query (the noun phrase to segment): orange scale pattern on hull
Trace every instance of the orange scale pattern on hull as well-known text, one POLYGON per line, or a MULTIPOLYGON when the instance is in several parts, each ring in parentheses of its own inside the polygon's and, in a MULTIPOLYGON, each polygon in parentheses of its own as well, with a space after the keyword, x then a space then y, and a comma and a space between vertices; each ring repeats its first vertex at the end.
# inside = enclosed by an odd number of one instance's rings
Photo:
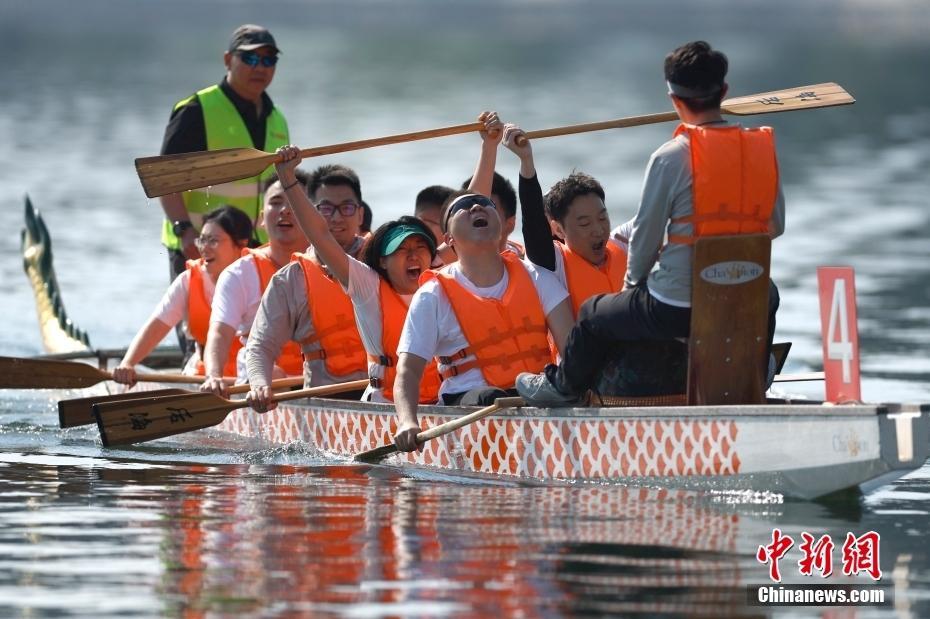
MULTIPOLYGON (((703 475, 733 475, 739 473, 741 462, 737 452, 738 425, 734 420, 578 419, 553 417, 549 418, 486 418, 449 435, 426 443, 422 452, 398 455, 401 461, 442 468, 544 479, 613 479, 625 477, 703 475)), ((311 443, 322 451, 349 456, 391 442, 396 426, 395 415, 376 412, 283 406, 263 415, 241 410, 230 415, 219 429, 248 436, 258 436, 277 443, 300 441, 311 443)), ((421 424, 425 428, 451 420, 453 416, 422 415, 421 424)))

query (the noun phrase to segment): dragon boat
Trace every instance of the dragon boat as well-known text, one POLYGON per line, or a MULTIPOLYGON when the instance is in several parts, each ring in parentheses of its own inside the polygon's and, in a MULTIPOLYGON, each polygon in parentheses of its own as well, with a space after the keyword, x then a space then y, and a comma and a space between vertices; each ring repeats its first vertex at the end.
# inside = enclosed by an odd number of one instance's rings
MULTIPOLYGON (((385 465, 488 479, 551 484, 578 483, 639 485, 710 490, 768 491, 808 499, 856 489, 867 492, 923 465, 930 453, 930 404, 833 404, 808 400, 798 401, 770 398, 759 404, 688 405, 674 398, 658 405, 596 406, 557 409, 526 407, 503 409, 453 432, 424 443, 422 451, 390 456, 385 465)), ((301 443, 341 460, 391 442, 396 423, 393 405, 326 398, 312 398, 282 404, 264 415, 245 408, 233 411, 213 430, 279 444, 301 443)), ((43 322, 43 341, 50 351, 97 357, 88 345, 87 336, 68 321, 60 302, 51 261, 51 242, 41 217, 27 201, 23 254, 43 322)), ((423 427, 431 427, 476 411, 472 407, 421 406, 420 417, 423 427)), ((144 397, 144 389, 165 387, 154 382, 126 392, 127 398, 144 397)), ((108 393, 124 393, 126 387, 109 382, 104 384, 108 393)))

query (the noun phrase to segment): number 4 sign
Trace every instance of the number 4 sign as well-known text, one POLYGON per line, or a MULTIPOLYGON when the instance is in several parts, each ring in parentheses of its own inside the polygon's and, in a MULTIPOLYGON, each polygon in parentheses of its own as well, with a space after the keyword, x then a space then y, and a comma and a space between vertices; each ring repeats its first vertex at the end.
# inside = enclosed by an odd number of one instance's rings
POLYGON ((826 400, 832 402, 861 401, 858 335, 854 280, 854 273, 852 267, 818 267, 817 271, 822 329, 826 400))

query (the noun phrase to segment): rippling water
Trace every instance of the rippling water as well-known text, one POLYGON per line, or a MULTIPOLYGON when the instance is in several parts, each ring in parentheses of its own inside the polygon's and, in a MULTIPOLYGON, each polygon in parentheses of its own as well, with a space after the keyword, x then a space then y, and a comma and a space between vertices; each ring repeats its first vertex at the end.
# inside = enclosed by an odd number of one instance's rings
MULTIPOLYGON (((774 244, 773 272, 782 292, 777 338, 794 342, 788 372, 821 367, 815 266, 846 263, 856 267, 864 395, 869 400, 930 400, 930 256, 927 170, 930 166, 930 89, 922 79, 930 60, 930 9, 923 1, 724 2, 484 1, 223 2, 14 0, 0 4, 0 35, 13 55, 0 65, 0 189, 1 355, 40 354, 33 304, 18 252, 23 194, 30 194, 52 231, 58 277, 69 314, 98 347, 125 347, 167 285, 166 260, 158 242, 160 207, 141 193, 131 159, 157 153, 172 103, 221 77, 220 53, 232 28, 249 20, 269 25, 284 52, 270 93, 288 117, 295 143, 312 146, 467 122, 487 107, 531 129, 668 110, 660 73, 662 55, 683 41, 704 37, 731 56, 730 93, 737 95, 829 81, 839 82, 859 100, 853 107, 752 118, 776 126, 788 211, 787 233, 774 244)), ((863 499, 831 504, 783 501, 779 496, 684 493, 597 486, 530 487, 404 475, 393 469, 347 466, 306 449, 281 449, 220 438, 166 441, 124 450, 103 450, 93 429, 58 430, 54 393, 1 392, 0 405, 0 616, 228 616, 507 616, 760 614, 745 605, 745 584, 765 582, 766 570, 753 556, 776 525, 792 535, 880 531, 883 582, 896 584, 895 608, 874 610, 870 616, 930 616, 930 560, 925 549, 930 491, 928 467, 863 499)), ((377 223, 411 211, 416 191, 432 183, 457 184, 472 172, 478 140, 461 136, 342 155, 332 159, 357 168, 377 223)), ((603 182, 611 215, 618 222, 634 213, 645 161, 673 127, 655 126, 544 140, 534 146, 544 187, 577 167, 603 182)), ((498 170, 515 179, 518 162, 502 150, 498 170)), ((816 398, 819 384, 790 388, 816 398)))

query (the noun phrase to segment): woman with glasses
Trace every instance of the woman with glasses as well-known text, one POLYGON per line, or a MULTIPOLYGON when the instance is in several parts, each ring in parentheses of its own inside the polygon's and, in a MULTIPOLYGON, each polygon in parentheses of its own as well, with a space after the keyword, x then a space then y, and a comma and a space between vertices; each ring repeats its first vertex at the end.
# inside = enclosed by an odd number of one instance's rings
MULTIPOLYGON (((313 247, 313 257, 306 256, 290 268, 317 270, 317 260, 344 292, 339 303, 347 296, 364 352, 370 385, 362 396, 363 401, 387 402, 392 400, 397 344, 411 297, 418 287, 420 275, 429 269, 436 252, 435 240, 428 227, 415 217, 405 216, 380 226, 363 246, 357 259, 347 248, 351 233, 344 221, 355 221, 362 209, 360 200, 346 187, 340 192, 315 190, 311 183, 310 193, 316 204, 304 192, 288 190, 287 195, 298 222, 313 247)), ((288 146, 277 150, 285 159, 276 166, 279 177, 287 185, 301 159, 298 147, 288 146)), ((275 405, 271 391, 266 387, 255 387, 246 398, 256 410, 263 411, 275 405)), ((420 394, 421 401, 433 403, 437 400, 439 377, 434 367, 420 394)), ((259 345, 250 340, 245 354, 250 368, 250 384, 254 384, 251 369, 255 358, 263 354, 259 345)), ((343 313, 337 307, 335 295, 327 296, 327 314, 343 313)), ((312 289, 308 294, 310 305, 319 306, 319 297, 312 289)), ((296 308, 297 320, 306 320, 307 313, 296 308)), ((322 328, 315 312, 312 320, 316 329, 322 328)))
MULTIPOLYGON (((195 239, 201 258, 187 261, 187 269, 175 278, 146 324, 138 331, 123 358, 113 372, 114 381, 131 385, 136 381, 135 365, 145 358, 176 324, 185 321, 187 337, 196 341, 197 349, 184 368, 185 373, 202 375, 204 371, 201 359, 206 341, 215 284, 221 272, 238 258, 251 239, 253 230, 251 220, 242 211, 231 206, 223 206, 206 214, 200 235, 195 239)), ((224 370, 224 376, 235 376, 238 347, 234 347, 224 370)))

